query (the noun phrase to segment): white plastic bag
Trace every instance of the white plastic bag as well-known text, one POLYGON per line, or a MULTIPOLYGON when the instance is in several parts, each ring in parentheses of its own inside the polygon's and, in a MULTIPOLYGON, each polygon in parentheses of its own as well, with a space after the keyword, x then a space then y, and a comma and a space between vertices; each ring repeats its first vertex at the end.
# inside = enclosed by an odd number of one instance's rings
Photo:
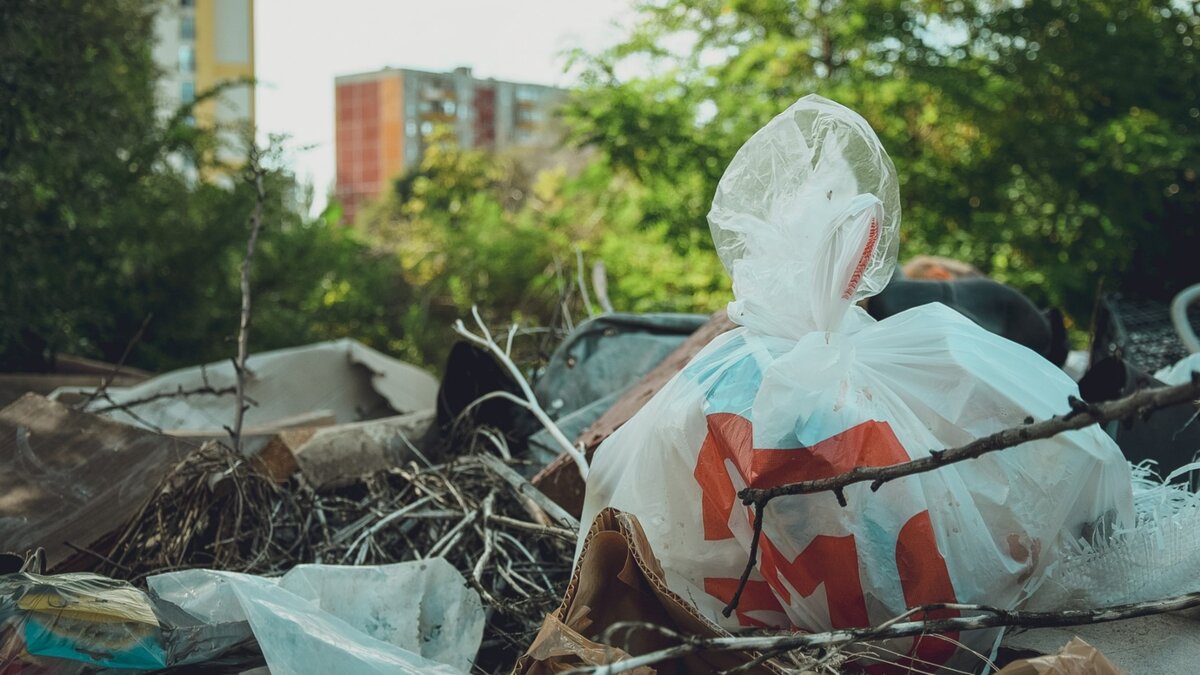
MULTIPOLYGON (((1077 386, 1064 374, 1031 350, 987 332, 941 304, 921 306, 876 323, 854 303, 881 290, 891 277, 898 245, 899 199, 894 167, 865 120, 847 108, 815 95, 803 98, 763 128, 739 151, 720 182, 709 218, 718 252, 733 278, 735 297, 728 314, 740 327, 716 339, 631 420, 597 450, 588 481, 583 523, 607 505, 638 516, 675 592, 693 601, 704 615, 726 627, 793 626, 812 631, 879 624, 913 606, 944 601, 1017 608, 1031 593, 1059 551, 1060 540, 1129 525, 1132 512, 1130 470, 1116 445, 1095 426, 887 483, 874 493, 865 482, 846 488, 846 508, 830 493, 779 498, 767 506, 757 568, 732 618, 721 616, 749 554, 753 515, 735 496, 744 486, 765 487, 844 473, 855 466, 896 464, 1018 424, 1029 415, 1042 420, 1065 409, 1077 386)), ((948 640, 929 638, 892 642, 896 661, 948 664, 956 649, 948 640)), ((976 650, 988 651, 999 631, 978 631, 955 638, 976 650)))

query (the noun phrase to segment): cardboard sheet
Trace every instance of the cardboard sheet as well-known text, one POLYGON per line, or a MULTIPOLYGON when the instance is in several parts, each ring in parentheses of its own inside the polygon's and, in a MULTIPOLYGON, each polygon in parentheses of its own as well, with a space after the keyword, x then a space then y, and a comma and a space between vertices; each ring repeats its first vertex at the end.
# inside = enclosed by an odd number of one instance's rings
MULTIPOLYGON (((621 648, 601 644, 596 641, 609 627, 621 622, 643 622, 662 626, 678 633, 706 637, 725 636, 729 634, 699 616, 686 600, 667 589, 661 569, 637 519, 612 509, 605 509, 596 517, 586 538, 579 561, 560 607, 546 619, 538 635, 514 669, 514 675, 546 675, 563 672, 579 666, 613 663, 628 655, 638 655, 672 646, 672 641, 661 633, 645 630, 622 632, 621 648)), ((750 661, 756 654, 736 653, 695 654, 633 671, 639 675, 655 673, 701 674, 731 669, 750 661)), ((764 664, 744 672, 761 675, 778 672, 764 664)))

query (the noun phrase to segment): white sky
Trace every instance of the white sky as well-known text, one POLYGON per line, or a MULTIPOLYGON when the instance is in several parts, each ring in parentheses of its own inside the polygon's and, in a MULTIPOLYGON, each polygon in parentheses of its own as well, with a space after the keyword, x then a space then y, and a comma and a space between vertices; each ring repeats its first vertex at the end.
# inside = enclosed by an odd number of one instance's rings
POLYGON ((618 25, 629 22, 632 0, 255 0, 255 20, 257 95, 257 120, 260 133, 288 133, 296 177, 316 186, 314 210, 322 209, 334 180, 334 78, 338 75, 375 70, 389 66, 448 71, 459 66, 471 67, 475 76, 565 86, 571 82, 564 72, 564 51, 576 46, 594 50, 613 44, 623 35, 618 25))

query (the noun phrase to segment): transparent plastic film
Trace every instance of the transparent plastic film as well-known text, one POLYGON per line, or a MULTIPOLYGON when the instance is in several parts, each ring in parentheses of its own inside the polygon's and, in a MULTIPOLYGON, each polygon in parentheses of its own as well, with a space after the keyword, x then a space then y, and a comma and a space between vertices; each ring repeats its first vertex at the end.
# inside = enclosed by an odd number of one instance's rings
POLYGON ((729 307, 733 321, 767 334, 795 338, 816 330, 836 331, 850 304, 879 292, 890 280, 895 263, 900 219, 899 193, 895 169, 876 135, 862 117, 841 105, 815 95, 802 98, 759 131, 739 150, 718 186, 709 220, 717 251, 733 279, 736 300, 729 307))

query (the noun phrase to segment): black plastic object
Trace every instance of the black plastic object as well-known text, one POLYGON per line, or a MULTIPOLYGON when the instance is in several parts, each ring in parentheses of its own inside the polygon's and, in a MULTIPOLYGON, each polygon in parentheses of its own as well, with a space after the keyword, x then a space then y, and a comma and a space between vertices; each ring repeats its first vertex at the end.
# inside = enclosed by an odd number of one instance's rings
MULTIPOLYGON (((1137 418, 1123 422, 1115 421, 1108 424, 1105 429, 1116 442, 1130 462, 1155 461, 1155 472, 1164 477, 1176 469, 1195 460, 1200 452, 1200 423, 1195 406, 1186 402, 1153 413, 1148 419, 1137 418)), ((1108 357, 1095 363, 1079 382, 1081 398, 1092 403, 1112 400, 1126 396, 1140 389, 1166 386, 1161 382, 1118 357, 1108 357)), ((1192 490, 1197 490, 1198 478, 1194 476, 1191 483, 1192 490)))
POLYGON ((908 280, 897 276, 877 295, 868 300, 867 311, 873 317, 880 320, 914 307, 934 302, 940 302, 962 314, 989 331, 1023 345, 1042 355, 1057 366, 1063 366, 1068 352, 1067 336, 1061 313, 1056 309, 1040 310, 1026 297, 1014 288, 986 278, 967 278, 943 281, 927 280, 908 280))
MULTIPOLYGON (((1091 357, 1092 363, 1097 363, 1109 357, 1118 357, 1139 370, 1152 373, 1185 357, 1188 353, 1171 320, 1169 305, 1156 301, 1112 294, 1103 298, 1099 304, 1091 357)), ((1188 318, 1194 329, 1200 334, 1200 303, 1189 308, 1188 318)))
POLYGON ((506 434, 522 429, 531 429, 535 422, 533 416, 523 408, 509 401, 501 399, 492 399, 471 407, 480 397, 491 392, 501 391, 522 397, 519 386, 503 366, 488 352, 468 342, 458 342, 451 348, 437 396, 437 424, 445 432, 449 432, 455 423, 469 407, 474 423, 495 428, 506 434))

